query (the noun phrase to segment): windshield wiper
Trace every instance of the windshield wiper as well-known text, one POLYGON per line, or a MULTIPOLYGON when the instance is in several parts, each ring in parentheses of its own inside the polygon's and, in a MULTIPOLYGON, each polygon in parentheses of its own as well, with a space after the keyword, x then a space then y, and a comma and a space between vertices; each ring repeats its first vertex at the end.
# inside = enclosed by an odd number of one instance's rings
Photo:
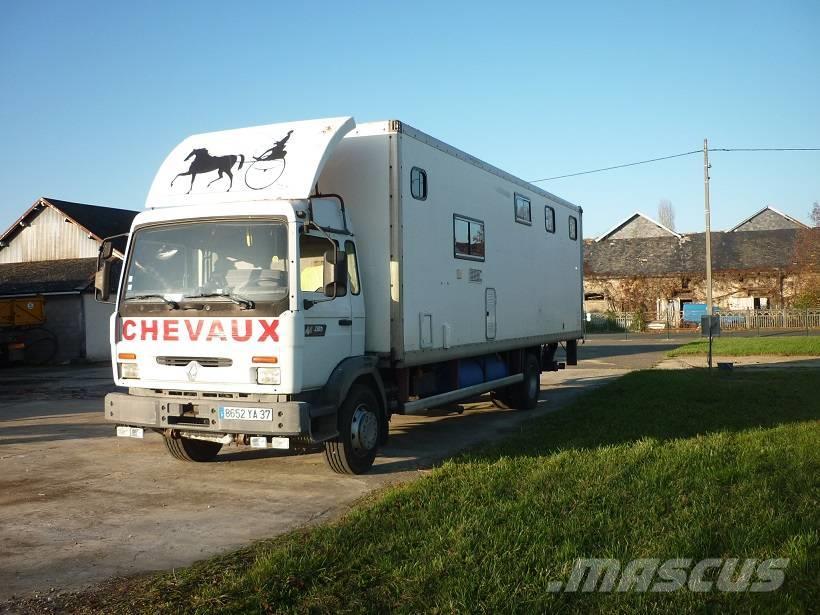
POLYGON ((179 303, 175 301, 168 299, 162 295, 158 294, 147 294, 143 295, 128 297, 124 301, 138 300, 153 299, 159 299, 168 305, 172 309, 179 309, 179 303))
POLYGON ((211 293, 203 293, 192 295, 187 295, 183 296, 183 299, 189 299, 208 298, 217 297, 226 298, 246 309, 254 309, 255 305, 254 301, 229 292, 213 292, 211 293))

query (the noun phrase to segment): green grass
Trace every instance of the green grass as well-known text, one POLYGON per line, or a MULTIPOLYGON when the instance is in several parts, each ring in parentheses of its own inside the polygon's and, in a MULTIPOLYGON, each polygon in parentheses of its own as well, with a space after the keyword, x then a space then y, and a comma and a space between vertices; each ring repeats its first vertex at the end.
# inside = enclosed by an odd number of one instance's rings
POLYGON ((384 491, 365 501, 338 522, 290 534, 177 571, 135 580, 116 580, 98 589, 62 598, 56 607, 79 612, 456 612, 655 612, 750 611, 805 612, 820 603, 820 400, 816 392, 818 373, 809 371, 710 374, 703 370, 635 372, 585 395, 563 410, 526 423, 518 434, 448 462, 423 479, 384 491), (672 593, 548 593, 549 581, 566 581, 573 562, 580 557, 642 558, 791 558, 782 589, 767 594, 676 591, 672 593))
MULTIPOLYGON (((820 336, 789 336, 787 337, 721 337, 713 340, 713 354, 723 356, 775 355, 780 356, 820 356, 820 336)), ((667 355, 671 357, 691 355, 704 355, 708 353, 708 340, 699 340, 681 346, 668 352, 667 355)))

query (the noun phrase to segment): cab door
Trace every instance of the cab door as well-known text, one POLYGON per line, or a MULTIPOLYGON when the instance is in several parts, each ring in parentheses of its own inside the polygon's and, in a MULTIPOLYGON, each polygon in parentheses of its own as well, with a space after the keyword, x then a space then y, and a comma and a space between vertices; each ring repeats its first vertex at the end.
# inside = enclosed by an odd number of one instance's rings
POLYGON ((303 388, 308 389, 321 387, 326 383, 333 369, 343 360, 352 355, 352 342, 353 324, 350 289, 346 288, 344 294, 332 298, 324 295, 323 277, 325 252, 334 248, 325 236, 315 234, 301 234, 299 243, 300 253, 299 258, 301 303, 300 308, 304 310, 303 388))

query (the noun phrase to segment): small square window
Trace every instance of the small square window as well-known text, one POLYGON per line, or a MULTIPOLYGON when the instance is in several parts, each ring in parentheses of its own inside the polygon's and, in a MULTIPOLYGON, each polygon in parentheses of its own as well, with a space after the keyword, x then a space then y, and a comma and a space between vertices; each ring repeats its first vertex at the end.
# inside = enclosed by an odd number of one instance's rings
POLYGON ((427 176, 426 171, 417 167, 412 167, 410 179, 411 187, 411 193, 412 197, 418 200, 426 200, 427 196, 427 176))
POLYGON ((569 238, 572 240, 577 240, 578 231, 577 226, 577 218, 573 216, 569 216, 569 238))
POLYGON ((485 255, 485 246, 484 223, 480 221, 462 216, 454 215, 454 224, 453 228, 454 232, 454 257, 472 260, 484 261, 485 255))
POLYGON ((514 202, 515 218, 516 222, 524 224, 531 225, 532 221, 531 214, 531 204, 529 199, 522 195, 516 193, 514 196, 514 202))
POLYGON ((553 207, 549 206, 545 206, 545 228, 548 233, 555 233, 555 211, 553 207))

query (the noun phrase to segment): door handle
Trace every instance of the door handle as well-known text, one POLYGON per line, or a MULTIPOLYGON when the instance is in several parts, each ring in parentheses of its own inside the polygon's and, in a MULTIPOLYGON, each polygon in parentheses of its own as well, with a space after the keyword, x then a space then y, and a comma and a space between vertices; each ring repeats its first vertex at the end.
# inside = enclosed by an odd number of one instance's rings
POLYGON ((337 323, 341 326, 352 326, 353 322, 352 319, 340 319, 337 323))

